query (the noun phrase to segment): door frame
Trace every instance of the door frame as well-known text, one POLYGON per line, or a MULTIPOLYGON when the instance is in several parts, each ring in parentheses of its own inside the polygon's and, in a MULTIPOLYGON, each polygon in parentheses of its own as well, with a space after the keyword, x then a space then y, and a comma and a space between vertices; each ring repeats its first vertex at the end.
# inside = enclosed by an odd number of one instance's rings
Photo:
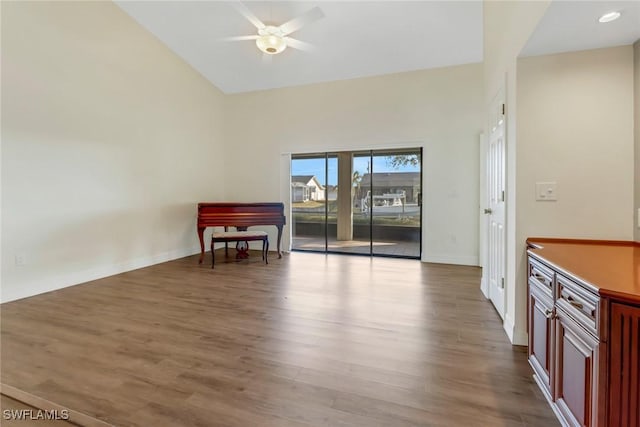
POLYGON ((488 231, 489 225, 488 216, 484 213, 484 209, 488 206, 488 187, 486 173, 487 175, 487 166, 488 144, 486 135, 483 131, 479 136, 479 208, 478 212, 479 218, 479 264, 481 267, 481 277, 480 288, 487 301, 490 297, 488 279, 487 275, 488 271, 488 231))

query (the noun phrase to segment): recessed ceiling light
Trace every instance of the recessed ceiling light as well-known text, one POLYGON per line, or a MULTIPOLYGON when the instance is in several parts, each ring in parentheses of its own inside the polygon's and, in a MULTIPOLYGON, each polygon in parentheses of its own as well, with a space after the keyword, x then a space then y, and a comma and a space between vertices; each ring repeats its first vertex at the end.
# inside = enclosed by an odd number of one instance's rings
POLYGON ((601 23, 605 23, 613 21, 619 18, 621 14, 620 13, 620 12, 615 11, 604 14, 600 17, 598 21, 601 23))

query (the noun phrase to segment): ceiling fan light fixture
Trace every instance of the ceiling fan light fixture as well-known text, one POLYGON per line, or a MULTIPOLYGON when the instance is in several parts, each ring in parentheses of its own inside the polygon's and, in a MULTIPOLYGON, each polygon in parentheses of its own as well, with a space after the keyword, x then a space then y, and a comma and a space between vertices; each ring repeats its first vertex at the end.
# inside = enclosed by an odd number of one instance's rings
POLYGON ((285 50, 287 46, 286 42, 283 38, 276 35, 270 34, 262 35, 256 40, 256 46, 263 52, 267 54, 274 55, 280 53, 285 50))
POLYGON ((617 11, 612 11, 601 16, 598 21, 601 23, 605 23, 613 21, 617 19, 621 16, 621 13, 617 11))
POLYGON ((279 26, 269 25, 264 24, 259 18, 257 18, 241 1, 233 2, 236 9, 257 28, 259 34, 255 35, 240 36, 225 38, 230 41, 237 40, 255 40, 257 48, 264 53, 263 60, 266 58, 270 61, 270 55, 275 55, 284 51, 288 46, 298 50, 311 50, 313 46, 302 41, 289 37, 290 34, 297 31, 305 25, 323 18, 324 14, 320 8, 316 6, 304 14, 290 20, 279 26))

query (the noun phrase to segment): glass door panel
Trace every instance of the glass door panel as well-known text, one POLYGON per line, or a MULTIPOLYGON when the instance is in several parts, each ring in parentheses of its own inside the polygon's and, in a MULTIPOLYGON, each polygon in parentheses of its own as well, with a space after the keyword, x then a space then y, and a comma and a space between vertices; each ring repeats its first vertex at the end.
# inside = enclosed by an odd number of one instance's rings
POLYGON ((309 155, 292 155, 291 167, 292 246, 292 250, 326 251, 326 234, 327 230, 326 221, 326 155, 322 153, 309 155))
POLYGON ((368 176, 367 184, 371 181, 371 189, 368 201, 371 205, 372 231, 372 254, 379 255, 416 258, 420 257, 421 217, 421 152, 418 148, 413 150, 374 151, 372 155, 372 174, 368 176))
POLYGON ((344 253, 371 255, 371 238, 370 207, 366 202, 366 194, 369 189, 362 186, 362 178, 370 171, 371 151, 350 153, 349 157, 343 161, 351 163, 349 170, 350 178, 350 200, 348 204, 350 212, 343 213, 343 218, 348 218, 351 223, 351 229, 346 233, 343 232, 343 239, 339 241, 339 245, 336 251, 344 253))
POLYGON ((340 195, 340 187, 338 184, 338 178, 339 158, 337 153, 328 153, 327 156, 327 251, 334 251, 336 247, 338 238, 338 222, 343 218, 339 218, 339 205, 338 203, 340 195))

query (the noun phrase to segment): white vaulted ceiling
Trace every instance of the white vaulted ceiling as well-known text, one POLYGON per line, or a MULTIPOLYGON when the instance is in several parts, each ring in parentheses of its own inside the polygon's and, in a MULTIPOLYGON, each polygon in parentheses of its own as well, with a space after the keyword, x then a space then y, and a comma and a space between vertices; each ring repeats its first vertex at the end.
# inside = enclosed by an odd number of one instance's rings
POLYGON ((225 93, 235 93, 337 80, 478 62, 482 62, 482 1, 405 1, 273 2, 243 2, 263 23, 279 25, 319 5, 325 15, 323 19, 309 24, 291 35, 295 38, 314 45, 315 49, 309 52, 287 48, 284 52, 273 57, 271 63, 263 63, 262 54, 257 48, 254 41, 221 41, 225 37, 256 34, 257 29, 228 2, 212 1, 117 1, 120 7, 225 93))
MULTIPOLYGON (((272 58, 271 63, 264 63, 254 41, 223 41, 228 37, 257 34, 257 29, 228 1, 140 1, 118 0, 116 4, 225 93, 236 93, 401 72, 479 62, 483 60, 482 0, 464 1, 248 1, 242 3, 265 24, 279 25, 318 6, 326 16, 301 28, 290 36, 315 46, 313 51, 301 51, 290 48, 272 58)), ((554 0, 521 53, 522 57, 630 44, 640 37, 640 1, 572 1, 554 0), (605 24, 598 24, 599 15, 612 10, 624 12, 620 20, 605 24)))
POLYGON ((640 38, 640 0, 630 1, 553 1, 522 51, 520 56, 532 56, 601 48, 631 44, 640 38), (603 14, 617 10, 621 15, 619 19, 608 23, 599 23, 598 20, 603 14))

